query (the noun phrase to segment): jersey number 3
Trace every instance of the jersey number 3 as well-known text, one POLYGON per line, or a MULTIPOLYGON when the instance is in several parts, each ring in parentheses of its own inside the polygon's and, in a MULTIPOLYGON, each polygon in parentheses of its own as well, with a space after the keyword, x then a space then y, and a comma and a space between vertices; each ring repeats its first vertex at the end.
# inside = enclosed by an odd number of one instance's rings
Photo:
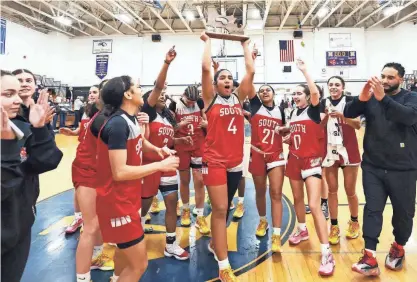
POLYGON ((234 134, 236 134, 237 130, 237 129, 236 125, 233 124, 235 119, 235 117, 233 117, 230 122, 227 130, 230 131, 234 134))

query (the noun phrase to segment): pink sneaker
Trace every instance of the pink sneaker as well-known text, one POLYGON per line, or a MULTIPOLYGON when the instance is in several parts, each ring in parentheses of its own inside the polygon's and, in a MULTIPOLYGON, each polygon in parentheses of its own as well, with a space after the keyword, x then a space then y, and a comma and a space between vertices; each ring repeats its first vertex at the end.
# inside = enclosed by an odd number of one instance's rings
POLYGON ((65 231, 67 234, 71 234, 76 232, 78 228, 80 228, 81 227, 83 223, 83 219, 81 218, 77 218, 79 219, 74 219, 72 223, 67 227, 65 231))
POLYGON ((330 276, 333 274, 335 266, 335 261, 332 254, 330 253, 326 255, 322 255, 321 262, 321 264, 319 268, 319 274, 323 276, 330 276))
POLYGON ((290 236, 289 243, 292 245, 297 245, 302 241, 308 240, 309 238, 309 236, 307 228, 305 230, 301 230, 301 229, 297 227, 297 231, 290 236))

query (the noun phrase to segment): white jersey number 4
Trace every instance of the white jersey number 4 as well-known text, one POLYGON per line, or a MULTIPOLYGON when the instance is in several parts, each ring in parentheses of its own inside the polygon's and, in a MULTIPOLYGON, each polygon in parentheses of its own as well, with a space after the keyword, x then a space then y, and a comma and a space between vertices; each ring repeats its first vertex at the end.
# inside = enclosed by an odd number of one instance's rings
POLYGON ((235 117, 233 117, 229 125, 227 130, 233 132, 231 133, 236 134, 237 130, 237 129, 236 125, 233 124, 235 119, 235 117))

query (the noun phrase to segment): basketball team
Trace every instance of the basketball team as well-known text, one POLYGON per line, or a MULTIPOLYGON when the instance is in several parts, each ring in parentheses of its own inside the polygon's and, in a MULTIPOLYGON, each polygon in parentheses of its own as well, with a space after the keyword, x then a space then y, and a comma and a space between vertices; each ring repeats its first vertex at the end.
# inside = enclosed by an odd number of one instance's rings
MULTIPOLYGON (((91 280, 90 269, 114 270, 111 282, 138 281, 146 270, 148 262, 144 238, 147 215, 158 192, 162 193, 166 209, 165 217, 166 237, 164 255, 179 260, 189 260, 189 253, 179 245, 176 236, 177 215, 181 215, 181 226, 191 226, 190 181, 192 174, 195 193, 195 227, 203 236, 211 233, 212 239, 207 247, 218 263, 220 281, 238 281, 228 260, 227 222, 233 199, 239 187, 239 202, 234 217, 241 218, 244 213, 244 121, 246 116, 251 126, 251 143, 249 167, 255 186, 257 207, 260 219, 254 234, 263 238, 272 224, 271 248, 273 253, 281 253, 282 191, 285 176, 290 180, 298 226, 288 240, 293 247, 310 239, 306 223, 306 208, 312 214, 316 233, 321 244, 320 275, 329 276, 334 273, 336 264, 330 246, 339 244, 340 235, 353 240, 360 236, 359 205, 356 189, 358 170, 362 167, 363 186, 366 202, 363 216, 362 233, 365 243, 362 257, 352 266, 352 270, 367 276, 376 276, 381 273, 375 255, 382 224, 383 212, 389 196, 393 210, 392 226, 395 239, 385 260, 385 266, 392 270, 400 270, 404 264, 405 254, 404 247, 411 235, 415 208, 417 172, 417 94, 401 88, 405 71, 399 63, 388 63, 382 68, 381 77, 370 77, 357 97, 344 95, 345 80, 335 75, 326 81, 330 97, 325 98, 320 87, 316 85, 305 63, 299 59, 296 65, 307 83, 295 86, 293 97, 296 107, 287 114, 275 102, 274 87, 266 84, 256 89, 254 85, 256 50, 250 50, 249 40, 242 42, 246 72, 240 83, 233 80, 232 72, 215 64, 212 72, 211 39, 203 32, 200 38, 204 43, 201 88, 196 85, 188 86, 180 99, 167 107, 165 94, 167 73, 177 54, 174 48, 168 51, 152 90, 143 94, 140 86, 129 76, 114 77, 90 88, 88 106, 79 127, 74 130, 63 128, 59 133, 78 137, 79 143, 72 167, 72 178, 75 189, 75 220, 71 230, 83 225, 76 253, 77 282, 91 280), (345 189, 350 211, 350 219, 342 232, 338 220, 338 169, 343 171, 345 189), (366 119, 363 156, 361 160, 356 132, 360 127, 360 116, 366 119), (205 192, 206 188, 211 206, 211 221, 209 226, 204 215, 205 192), (110 258, 103 250, 103 242, 116 245, 115 258, 110 258), (266 215, 266 195, 268 186, 270 195, 272 220, 268 222, 266 215), (308 207, 304 205, 304 185, 307 191, 308 207), (283 145, 288 144, 289 154, 284 156, 283 145), (242 106, 249 99, 249 109, 242 106), (179 207, 178 190, 183 208, 179 207), (330 217, 330 232, 326 221, 330 217)), ((49 129, 53 114, 47 103, 47 93, 43 90, 37 102, 31 102, 25 115, 20 112, 27 89, 35 88, 33 74, 27 70, 18 70, 12 73, 1 71, 2 139, 2 231, 3 235, 4 208, 8 208, 10 226, 17 230, 8 237, 2 237, 2 278, 19 282, 29 253, 30 243, 26 238, 36 212, 34 208, 26 226, 13 226, 11 214, 18 204, 34 206, 39 192, 39 184, 30 186, 37 191, 25 204, 16 191, 3 197, 5 188, 19 190, 26 188, 29 176, 35 181, 39 174, 56 168, 63 154, 56 146, 53 134, 49 129), (4 267, 18 263, 23 266, 9 274, 3 274, 4 267), (49 150, 48 160, 37 157, 40 145, 49 150), (26 148, 27 158, 16 160, 22 148, 26 148), (34 169, 35 164, 50 161, 44 169, 34 169), (16 154, 4 160, 4 155, 11 147, 16 154), (24 133, 24 142, 19 141, 18 126, 24 133), (16 174, 23 180, 18 184, 16 174)))

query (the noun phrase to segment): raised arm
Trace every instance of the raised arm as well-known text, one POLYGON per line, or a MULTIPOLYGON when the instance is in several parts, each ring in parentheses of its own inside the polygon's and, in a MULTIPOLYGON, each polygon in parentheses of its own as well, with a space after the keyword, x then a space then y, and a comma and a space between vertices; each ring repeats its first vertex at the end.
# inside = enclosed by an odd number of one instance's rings
POLYGON ((173 46, 168 52, 165 59, 164 63, 156 80, 155 86, 154 87, 151 93, 148 98, 148 103, 151 107, 155 106, 158 100, 161 93, 165 87, 165 83, 168 70, 170 64, 175 58, 177 54, 175 50, 175 46, 173 46))
POLYGON ((209 37, 203 32, 201 35, 200 39, 204 41, 205 43, 204 51, 203 55, 202 64, 202 97, 206 108, 210 105, 215 95, 213 85, 213 77, 211 71, 211 41, 209 37))
POLYGON ((299 69, 303 74, 305 78, 310 91, 310 97, 311 105, 315 107, 319 105, 320 97, 320 93, 314 81, 311 77, 307 70, 305 63, 301 59, 297 59, 297 66, 299 69))
POLYGON ((246 73, 242 80, 240 84, 238 93, 239 97, 239 99, 243 104, 243 102, 248 96, 252 98, 255 94, 255 90, 253 84, 254 77, 255 73, 255 68, 251 50, 249 49, 249 45, 250 41, 246 40, 245 42, 242 42, 242 45, 244 53, 245 63, 246 73))

